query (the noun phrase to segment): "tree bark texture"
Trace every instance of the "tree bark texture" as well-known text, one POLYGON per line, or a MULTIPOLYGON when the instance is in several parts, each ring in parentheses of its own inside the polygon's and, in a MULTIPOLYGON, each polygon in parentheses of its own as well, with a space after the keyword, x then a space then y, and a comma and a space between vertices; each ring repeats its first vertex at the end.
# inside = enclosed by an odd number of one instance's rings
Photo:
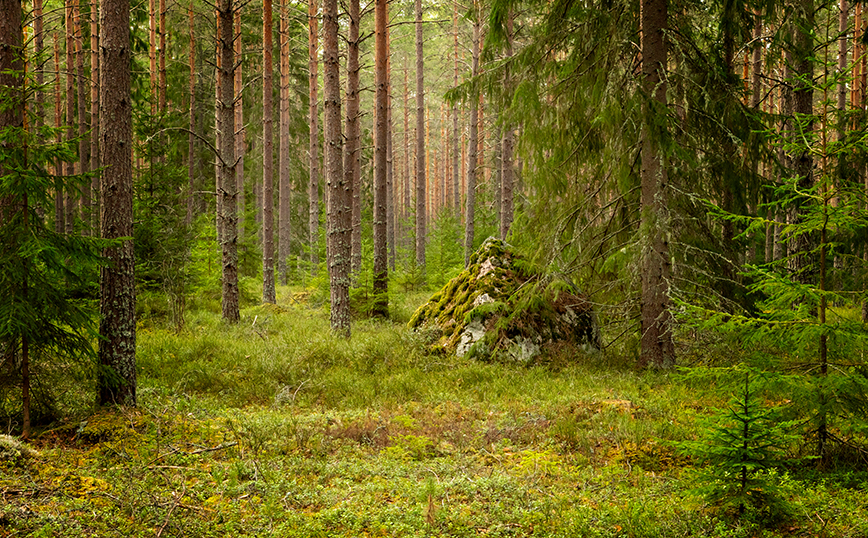
POLYGON ((328 227, 327 231, 328 245, 328 262, 330 282, 331 327, 334 332, 347 338, 350 334, 350 319, 349 300, 351 241, 351 188, 343 174, 343 143, 341 129, 341 106, 340 69, 338 39, 339 15, 336 0, 325 0, 323 12, 324 112, 326 172, 329 194, 327 198, 328 227))
POLYGON ((375 59, 376 115, 374 161, 374 207, 373 224, 374 246, 373 291, 375 296, 373 314, 382 317, 388 316, 388 304, 386 296, 388 284, 387 233, 387 121, 388 92, 386 79, 387 65, 387 52, 386 35, 387 15, 386 0, 377 0, 375 10, 375 59))
POLYGON ((671 368, 675 361, 674 346, 670 328, 671 316, 669 304, 669 283, 671 268, 667 238, 668 218, 666 211, 667 195, 667 173, 659 142, 665 133, 654 129, 659 123, 651 118, 664 114, 666 106, 666 93, 665 70, 667 62, 667 47, 665 36, 668 23, 668 11, 667 0, 641 0, 642 47, 642 89, 645 94, 645 119, 642 132, 641 161, 641 230, 642 237, 641 318, 640 367, 671 368))
POLYGON ((272 0, 263 0, 263 13, 264 17, 263 26, 263 205, 262 209, 263 219, 263 302, 275 304, 276 300, 274 261, 273 198, 273 77, 272 61, 273 41, 273 25, 272 0))
MULTIPOLYGON (((130 13, 129 0, 102 0, 100 8, 100 106, 101 110, 100 141, 105 169, 101 177, 101 205, 100 219, 101 237, 111 239, 133 236, 133 204, 132 137, 130 13)), ((136 405, 136 342, 134 253, 132 239, 127 239, 120 246, 107 248, 102 252, 109 264, 100 271, 100 335, 98 358, 100 366, 98 384, 100 405, 136 405)))
POLYGON ((218 28, 219 32, 217 41, 219 61, 218 80, 221 98, 216 104, 220 120, 219 125, 223 129, 219 137, 219 181, 218 198, 222 200, 218 218, 222 232, 221 236, 222 270, 222 316, 225 321, 236 324, 240 319, 238 276, 237 191, 235 171, 236 162, 235 150, 233 98, 234 96, 233 77, 235 54, 233 49, 234 31, 234 9, 232 0, 219 0, 217 6, 219 23, 218 28))

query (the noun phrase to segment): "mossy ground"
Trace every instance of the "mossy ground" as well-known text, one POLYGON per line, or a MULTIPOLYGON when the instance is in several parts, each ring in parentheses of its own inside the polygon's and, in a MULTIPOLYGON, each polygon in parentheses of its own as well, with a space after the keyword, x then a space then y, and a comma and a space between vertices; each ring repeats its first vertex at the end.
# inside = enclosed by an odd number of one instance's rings
POLYGON ((529 367, 472 361, 426 351, 428 343, 402 323, 359 321, 349 342, 329 335, 327 314, 302 302, 299 290, 280 288, 279 307, 247 308, 239 325, 226 327, 215 313, 195 312, 180 335, 152 323, 138 332, 140 407, 69 418, 39 433, 32 442, 40 456, 0 463, 0 536, 68 537, 383 536, 733 537, 868 536, 868 477, 862 467, 817 476, 796 470, 780 477, 795 511, 792 522, 766 529, 750 520, 716 512, 685 492, 692 486, 692 462, 678 455, 668 443, 694 435, 694 418, 729 396, 661 373, 638 373, 625 361, 614 355, 552 356, 546 364, 529 367))
POLYGON ((548 351, 550 347, 560 348, 565 345, 599 347, 598 333, 594 316, 589 302, 568 282, 550 277, 514 252, 502 241, 489 237, 470 258, 468 266, 417 309, 409 323, 410 327, 431 330, 439 336, 436 348, 450 353, 456 351, 469 324, 475 320, 485 328, 485 336, 467 352, 479 359, 503 358, 516 342, 516 338, 526 339, 548 351))

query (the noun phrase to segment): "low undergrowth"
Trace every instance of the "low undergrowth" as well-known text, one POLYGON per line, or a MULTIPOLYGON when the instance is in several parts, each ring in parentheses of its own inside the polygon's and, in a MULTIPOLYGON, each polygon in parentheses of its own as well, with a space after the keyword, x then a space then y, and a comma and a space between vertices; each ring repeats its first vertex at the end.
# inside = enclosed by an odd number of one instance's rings
POLYGON ((669 374, 636 372, 603 352, 588 357, 563 354, 535 367, 482 363, 426 352, 431 344, 399 323, 358 321, 348 342, 330 336, 326 314, 305 304, 302 294, 283 288, 277 305, 247 309, 239 326, 224 326, 215 313, 193 312, 181 334, 151 325, 139 329, 139 408, 98 412, 51 425, 32 441, 37 454, 0 461, 0 536, 122 536, 126 537, 323 536, 556 536, 633 537, 864 536, 868 533, 867 478, 861 469, 814 475, 792 468, 775 478, 791 507, 792 520, 769 527, 747 518, 712 510, 702 499, 685 494, 692 486, 694 464, 671 444, 695 437, 696 418, 723 404, 729 396, 669 374))

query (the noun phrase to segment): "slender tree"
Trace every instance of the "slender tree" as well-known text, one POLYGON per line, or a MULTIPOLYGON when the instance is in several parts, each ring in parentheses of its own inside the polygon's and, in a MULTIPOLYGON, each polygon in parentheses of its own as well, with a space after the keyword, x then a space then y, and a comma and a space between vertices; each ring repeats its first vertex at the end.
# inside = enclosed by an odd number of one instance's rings
POLYGON ((272 0, 263 0, 263 7, 263 140, 263 202, 262 206, 263 222, 263 302, 276 303, 274 261, 273 200, 273 80, 272 57, 273 44, 272 33, 273 26, 272 7, 272 0))
POLYGON ((100 141, 104 170, 101 176, 101 200, 100 225, 102 237, 108 239, 124 238, 119 245, 105 249, 104 255, 109 263, 100 272, 100 336, 98 356, 100 366, 98 383, 100 404, 137 405, 136 370, 135 267, 132 237, 133 233, 132 129, 130 11, 129 0, 102 0, 100 12, 100 106, 101 110, 100 141))
MULTIPOLYGON (((472 98, 470 104, 470 137, 468 143, 466 200, 465 220, 464 257, 465 267, 469 265, 470 256, 473 252, 475 229, 475 213, 477 174, 478 132, 479 115, 478 110, 478 99, 472 98)), ((474 1, 473 12, 472 61, 471 73, 474 78, 479 75, 480 38, 481 24, 478 3, 474 1)))
POLYGON ((196 79, 196 68, 195 55, 196 49, 194 0, 190 0, 190 4, 188 8, 188 30, 190 39, 189 60, 188 95, 189 108, 188 131, 188 178, 187 209, 185 222, 188 227, 192 224, 195 204, 195 193, 196 135, 195 131, 196 123, 196 101, 195 97, 196 79))
POLYGON ((318 112, 318 62, 317 58, 318 40, 318 15, 317 0, 309 0, 309 38, 308 42, 309 58, 309 179, 309 235, 311 271, 315 275, 319 261, 318 256, 319 228, 319 162, 318 147, 319 143, 318 112))
MULTIPOLYGON (((453 208, 453 213, 460 218, 461 211, 460 180, 460 168, 461 156, 459 132, 459 113, 457 101, 453 103, 451 112, 452 116, 452 195, 451 201, 453 208)), ((453 38, 454 44, 453 67, 453 87, 457 87, 459 79, 458 74, 459 41, 458 36, 458 6, 457 1, 453 1, 453 38)))
MULTIPOLYGON (((387 244, 389 251, 389 268, 394 271, 396 262, 395 227, 395 203, 394 180, 393 153, 392 95, 391 72, 391 43, 390 30, 387 23, 386 30, 386 196, 387 244)), ((387 5, 387 20, 388 18, 388 3, 387 5)))
POLYGON ((641 336, 640 365, 645 367, 668 368, 674 364, 675 356, 670 324, 671 316, 669 305, 670 264, 667 239, 668 220, 666 212, 667 186, 667 172, 660 145, 663 134, 659 128, 659 122, 652 118, 662 116, 667 103, 665 70, 667 63, 667 46, 665 37, 668 23, 668 11, 667 0, 641 0, 642 54, 642 89, 646 99, 643 113, 645 117, 642 134, 641 159, 641 220, 643 247, 641 279, 641 336))
MULTIPOLYGON (((76 136, 75 129, 76 120, 75 113, 77 111, 75 95, 75 64, 74 11, 73 0, 66 0, 65 14, 66 28, 66 57, 65 72, 66 92, 65 96, 66 112, 66 141, 72 145, 76 136)), ((65 210, 65 222, 66 232, 69 236, 74 232, 77 201, 74 188, 70 186, 66 190, 64 206, 65 210)), ((66 164, 66 176, 72 176, 76 174, 76 163, 70 159, 66 164)))
MULTIPOLYGON (((241 17, 241 5, 236 7, 234 15, 235 35, 233 44, 234 52, 234 71, 233 84, 234 104, 233 108, 234 114, 234 130, 233 136, 235 147, 235 189, 238 194, 236 200, 236 210, 238 217, 238 237, 244 237, 244 221, 243 217, 245 204, 244 187, 244 161, 246 150, 245 138, 246 130, 244 125, 243 104, 243 47, 241 17)), ((257 203, 257 217, 261 209, 257 203)), ((261 219, 257 218, 256 222, 261 222, 261 219)), ((254 185, 254 191, 258 191, 254 185)))
POLYGON ((91 132, 90 137, 90 172, 94 175, 91 182, 92 202, 92 213, 90 221, 90 228, 96 232, 99 232, 99 169, 101 165, 99 142, 100 109, 99 104, 99 31, 98 26, 99 0, 92 0, 90 4, 90 58, 91 62, 90 83, 91 112, 90 117, 91 132))
POLYGON ((420 273, 422 282, 425 280, 425 272, 426 258, 425 254, 427 234, 426 229, 426 205, 427 201, 426 190, 426 161, 425 130, 426 126, 425 117, 424 86, 423 23, 422 0, 415 0, 416 72, 416 188, 416 227, 415 258, 417 269, 420 273))
MULTIPOLYGON (((78 168, 80 175, 88 174, 90 167, 90 141, 87 135, 89 130, 88 114, 89 110, 88 101, 89 92, 85 90, 90 88, 84 71, 84 60, 85 52, 83 44, 83 34, 81 8, 78 0, 74 0, 73 4, 74 14, 74 34, 75 44, 78 132, 79 164, 78 168)), ((91 183, 83 183, 81 191, 81 215, 83 226, 83 234, 90 235, 91 183)))
MULTIPOLYGON (((61 71, 60 54, 60 43, 59 32, 55 31, 53 35, 54 53, 54 70, 55 74, 54 93, 54 126, 57 130, 56 141, 58 145, 62 142, 62 134, 60 128, 62 121, 61 71)), ((65 195, 61 180, 59 179, 55 183, 55 231, 58 233, 64 233, 66 229, 65 195)), ((59 178, 63 175, 63 164, 59 157, 54 164, 54 174, 59 178)))
POLYGON ((220 88, 220 98, 216 104, 220 121, 219 125, 224 131, 220 133, 218 151, 219 184, 218 197, 221 201, 218 211, 218 220, 221 231, 222 281, 222 319, 234 324, 240 320, 238 279, 237 222, 237 195, 235 170, 235 140, 232 132, 234 123, 233 104, 234 89, 233 84, 234 58, 233 41, 235 36, 233 0, 219 0, 217 5, 218 17, 218 37, 217 41, 219 64, 217 83, 220 88))
POLYGON ((336 333, 349 338, 350 330, 349 294, 351 255, 351 189, 343 174, 343 143, 341 129, 340 69, 338 43, 338 17, 337 0, 325 0, 323 10, 324 114, 326 173, 329 193, 327 197, 328 229, 328 263, 330 282, 331 328, 336 333))
POLYGON ((361 192, 360 145, 360 97, 359 86, 360 82, 359 47, 360 4, 359 0, 350 0, 347 41, 347 78, 346 101, 346 149, 344 155, 344 170, 345 180, 352 190, 352 208, 351 271, 355 277, 361 270, 361 192))
POLYGON ((281 0, 280 26, 280 99, 279 146, 279 173, 278 182, 279 186, 278 231, 278 267, 279 279, 285 286, 288 282, 287 260, 290 256, 291 226, 291 198, 289 147, 290 128, 290 84, 289 59, 290 53, 288 0, 281 0))
POLYGON ((386 0, 377 0, 375 10, 375 51, 376 116, 374 162, 374 213, 373 220, 374 248, 373 289, 375 296, 373 314, 384 317, 388 315, 388 301, 387 297, 388 277, 387 242, 387 162, 387 107, 388 93, 386 77, 387 67, 387 50, 386 37, 387 15, 386 0))

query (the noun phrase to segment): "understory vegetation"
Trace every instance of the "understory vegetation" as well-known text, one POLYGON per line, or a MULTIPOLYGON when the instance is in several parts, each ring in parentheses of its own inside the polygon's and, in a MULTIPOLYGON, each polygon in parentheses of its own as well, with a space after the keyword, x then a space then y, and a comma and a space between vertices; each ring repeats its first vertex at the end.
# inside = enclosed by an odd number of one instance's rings
MULTIPOLYGON (((761 427, 769 420, 781 425, 780 408, 796 398, 781 384, 740 367, 731 342, 707 332, 681 334, 683 364, 694 366, 677 372, 636 370, 632 353, 616 344, 600 352, 556 351, 531 366, 472 360, 432 351, 432 342, 406 325, 416 307, 428 298, 423 292, 394 293, 391 321, 356 320, 352 340, 333 336, 316 291, 307 286, 279 287, 277 305, 249 306, 239 325, 224 324, 215 308, 187 309, 185 329, 178 331, 168 312, 140 315, 138 337, 139 408, 83 413, 70 406, 64 417, 38 430, 23 450, 10 437, 0 449, 0 536, 205 536, 557 536, 642 537, 865 536, 868 532, 868 476, 865 455, 855 444, 832 445, 823 470, 811 455, 810 438, 761 427), (751 447, 745 462, 725 447, 751 447)), ((79 401, 89 398, 88 387, 80 383, 79 401)))

